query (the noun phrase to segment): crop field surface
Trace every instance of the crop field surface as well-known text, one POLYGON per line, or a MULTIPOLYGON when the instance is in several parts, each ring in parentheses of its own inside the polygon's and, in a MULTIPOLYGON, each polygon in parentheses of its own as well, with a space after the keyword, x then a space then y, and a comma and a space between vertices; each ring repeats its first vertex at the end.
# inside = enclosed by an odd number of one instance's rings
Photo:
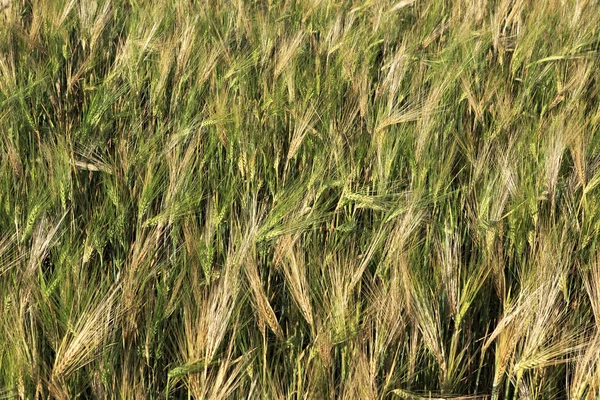
POLYGON ((0 399, 272 399, 276 400, 491 399, 600 399, 600 3, 593 0, 0 0, 0 399))

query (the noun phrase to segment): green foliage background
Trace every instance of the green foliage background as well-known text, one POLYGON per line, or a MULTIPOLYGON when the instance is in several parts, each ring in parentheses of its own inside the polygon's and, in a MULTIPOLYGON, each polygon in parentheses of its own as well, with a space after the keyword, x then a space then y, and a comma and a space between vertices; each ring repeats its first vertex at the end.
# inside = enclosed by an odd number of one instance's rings
POLYGON ((600 225, 600 68, 600 5, 593 0, 366 0, 231 0, 123 1, 3 0, 0 4, 0 390, 0 398, 390 399, 397 398, 593 399, 600 396, 600 266, 597 249, 600 225))

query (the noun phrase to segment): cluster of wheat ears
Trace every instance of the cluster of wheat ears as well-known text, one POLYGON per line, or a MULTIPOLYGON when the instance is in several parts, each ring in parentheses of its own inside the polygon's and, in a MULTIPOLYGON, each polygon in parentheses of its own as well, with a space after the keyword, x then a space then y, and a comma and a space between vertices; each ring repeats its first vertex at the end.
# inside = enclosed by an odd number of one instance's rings
POLYGON ((0 398, 39 399, 105 398, 110 399, 597 399, 600 390, 600 3, 590 0, 0 0, 0 398))

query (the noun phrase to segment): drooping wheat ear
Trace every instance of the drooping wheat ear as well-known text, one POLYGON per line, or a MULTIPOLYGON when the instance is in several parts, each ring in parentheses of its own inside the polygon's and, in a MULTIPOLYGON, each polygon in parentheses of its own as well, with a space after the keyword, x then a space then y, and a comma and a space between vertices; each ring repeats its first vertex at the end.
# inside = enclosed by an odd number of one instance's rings
POLYGON ((62 382, 76 371, 95 360, 107 347, 106 339, 113 333, 124 310, 120 307, 119 298, 120 286, 115 286, 102 295, 93 297, 84 309, 70 321, 69 330, 65 333, 58 349, 52 369, 51 377, 53 382, 62 382))

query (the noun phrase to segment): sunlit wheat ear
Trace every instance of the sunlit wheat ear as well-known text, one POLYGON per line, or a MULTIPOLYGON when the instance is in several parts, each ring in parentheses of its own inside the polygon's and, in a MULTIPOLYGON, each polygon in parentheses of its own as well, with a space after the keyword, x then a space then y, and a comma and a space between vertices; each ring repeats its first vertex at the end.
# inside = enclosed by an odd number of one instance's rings
POLYGON ((432 295, 432 288, 426 283, 421 281, 421 278, 410 272, 410 268, 408 262, 405 258, 401 258, 398 262, 398 267, 400 272, 403 276, 403 285, 406 291, 405 295, 409 300, 409 316, 421 334, 425 345, 438 364, 440 375, 440 380, 443 382, 446 376, 447 370, 447 365, 445 344, 442 339, 442 331, 440 310, 438 301, 432 295))
POLYGON ((433 139, 431 135, 435 135, 435 124, 437 120, 435 116, 443 112, 449 105, 442 102, 446 92, 456 79, 463 67, 449 70, 440 77, 439 84, 427 93, 426 97, 418 88, 415 88, 415 96, 420 105, 422 103, 422 112, 417 124, 415 148, 415 156, 417 160, 420 160, 427 144, 435 144, 429 140, 433 139))
POLYGON ((494 382, 494 387, 499 387, 505 372, 509 372, 518 387, 526 371, 544 366, 567 362, 569 356, 581 348, 581 334, 562 330, 565 315, 560 303, 561 285, 560 283, 564 260, 560 258, 550 258, 546 247, 551 236, 542 235, 538 247, 532 251, 539 266, 544 265, 544 268, 536 267, 523 271, 522 282, 522 289, 519 295, 505 310, 504 315, 484 345, 485 349, 494 339, 496 343, 496 368, 494 382))
POLYGON ((305 255, 301 247, 291 235, 286 235, 279 238, 275 254, 275 261, 278 266, 283 269, 287 282, 298 306, 304 317, 314 330, 314 323, 313 310, 310 295, 310 290, 307 272, 307 268, 304 259, 305 255))
MULTIPOLYGON (((241 287, 240 277, 240 260, 246 259, 251 239, 246 238, 246 242, 240 244, 238 248, 231 248, 227 256, 226 263, 218 278, 214 282, 210 282, 209 288, 199 287, 193 288, 189 298, 183 302, 184 314, 184 335, 180 342, 182 357, 186 365, 199 365, 201 370, 214 360, 232 321, 231 319, 236 310, 238 299, 238 294, 241 287)), ((193 280, 199 284, 198 279, 193 280)))
POLYGON ((311 130, 316 109, 312 103, 308 103, 303 107, 306 109, 298 111, 298 115, 295 119, 295 124, 286 161, 286 171, 287 169, 287 163, 295 156, 307 133, 311 130))
POLYGON ((513 368, 514 373, 518 381, 526 371, 530 370, 568 362, 570 356, 583 348, 581 334, 568 332, 564 334, 559 327, 564 324, 565 316, 554 301, 552 292, 558 293, 558 289, 550 288, 551 292, 548 297, 541 298, 538 304, 533 305, 537 312, 534 317, 535 318, 528 332, 524 332, 525 338, 513 368))
MULTIPOLYGON (((369 372, 371 376, 376 376, 378 371, 382 367, 381 362, 390 355, 388 352, 394 345, 405 338, 407 320, 406 319, 406 300, 404 290, 396 269, 390 271, 390 282, 382 283, 372 289, 369 298, 372 306, 366 311, 371 325, 371 336, 370 341, 371 345, 369 357, 369 372)), ((389 372, 393 372, 393 367, 389 372)))
POLYGON ((546 172, 547 186, 550 200, 552 205, 552 209, 554 209, 556 194, 556 187, 558 182, 559 170, 566 146, 561 134, 557 131, 552 137, 552 138, 548 145, 546 160, 546 172))
POLYGON ((52 380, 59 388, 61 383, 76 371, 97 359, 107 348, 106 340, 113 332, 117 323, 123 312, 118 302, 119 287, 113 287, 106 294, 96 296, 90 299, 89 303, 74 319, 69 321, 69 326, 58 349, 54 364, 52 368, 52 380))
POLYGON ((460 301, 461 268, 462 269, 460 254, 460 242, 457 234, 452 235, 451 233, 446 232, 443 244, 439 244, 442 248, 440 251, 440 258, 442 281, 443 284, 447 293, 451 313, 455 316, 458 312, 460 301))
POLYGON ((217 350, 223 339, 235 309, 238 293, 240 289, 240 281, 239 270, 233 265, 230 270, 226 271, 219 283, 218 290, 211 301, 208 315, 209 321, 207 333, 207 339, 206 354, 208 359, 213 359, 217 350))
POLYGON ((156 238, 159 233, 159 228, 154 228, 140 235, 134 243, 133 243, 126 261, 126 269, 120 279, 121 289, 120 293, 122 306, 127 312, 123 317, 122 324, 123 330, 122 335, 125 340, 138 334, 138 321, 145 302, 140 296, 149 280, 155 275, 159 267, 156 259, 157 247, 157 243, 156 238))
POLYGON ((211 292, 198 287, 191 296, 183 302, 184 314, 183 335, 178 342, 183 364, 172 368, 169 372, 169 378, 173 384, 187 376, 189 379, 188 384, 197 397, 207 396, 207 390, 226 390, 235 388, 236 369, 230 370, 231 347, 223 360, 218 360, 218 351, 222 347, 225 336, 230 327, 237 306, 239 285, 239 278, 237 268, 225 271, 217 281, 212 284, 211 292), (220 365, 218 375, 223 379, 224 370, 231 374, 232 380, 216 382, 212 367, 215 363, 220 365))
POLYGON ((301 30, 296 33, 296 35, 281 43, 279 50, 277 53, 277 61, 275 65, 274 72, 274 79, 276 80, 287 67, 288 67, 294 56, 297 52, 305 37, 305 33, 301 30))
POLYGON ((596 258, 590 266, 589 272, 584 276, 584 282, 585 288, 587 292, 595 320, 596 326, 600 328, 600 257, 596 256, 596 258))
POLYGON ((405 75, 409 56, 407 53, 407 47, 405 42, 402 45, 391 58, 387 65, 388 71, 377 91, 383 93, 387 92, 387 107, 389 111, 393 108, 394 102, 403 100, 402 99, 406 95, 400 92, 400 86, 405 75))
POLYGON ((353 349, 354 353, 350 365, 351 370, 350 375, 344 383, 344 386, 342 390, 341 399, 347 400, 354 399, 365 399, 374 400, 378 398, 378 395, 373 377, 369 374, 370 369, 367 358, 360 349, 353 349))
POLYGON ((279 338, 283 339, 284 336, 283 331, 277 319, 274 311, 270 303, 266 294, 259 275, 257 261, 253 258, 248 257, 244 263, 244 268, 254 300, 254 305, 258 316, 266 322, 269 327, 279 338))
POLYGON ((11 19, 13 5, 13 1, 11 0, 1 0, 0 3, 0 20, 4 23, 8 23, 11 19))
POLYGON ((45 217, 38 223, 32 236, 32 240, 31 251, 25 277, 32 277, 36 270, 47 255, 50 248, 59 239, 58 235, 61 224, 67 214, 65 214, 62 218, 51 225, 45 217))
POLYGON ((570 383, 569 392, 571 398, 576 399, 592 399, 596 393, 600 390, 600 372, 598 368, 598 364, 600 360, 600 334, 597 332, 590 337, 585 348, 581 349, 579 356, 575 361, 575 369, 573 378, 570 383))
POLYGON ((17 85, 16 76, 16 71, 14 63, 14 59, 4 56, 0 56, 0 90, 7 93, 11 91, 16 90, 16 83, 17 85))
POLYGON ((231 342, 224 358, 220 364, 217 373, 211 377, 209 383, 212 387, 209 393, 209 398, 223 400, 230 398, 242 382, 244 370, 255 355, 251 352, 234 359, 232 357, 233 344, 231 342))
POLYGON ((0 261, 0 277, 18 265, 21 260, 25 256, 19 254, 16 248, 17 240, 16 234, 0 239, 0 261))

